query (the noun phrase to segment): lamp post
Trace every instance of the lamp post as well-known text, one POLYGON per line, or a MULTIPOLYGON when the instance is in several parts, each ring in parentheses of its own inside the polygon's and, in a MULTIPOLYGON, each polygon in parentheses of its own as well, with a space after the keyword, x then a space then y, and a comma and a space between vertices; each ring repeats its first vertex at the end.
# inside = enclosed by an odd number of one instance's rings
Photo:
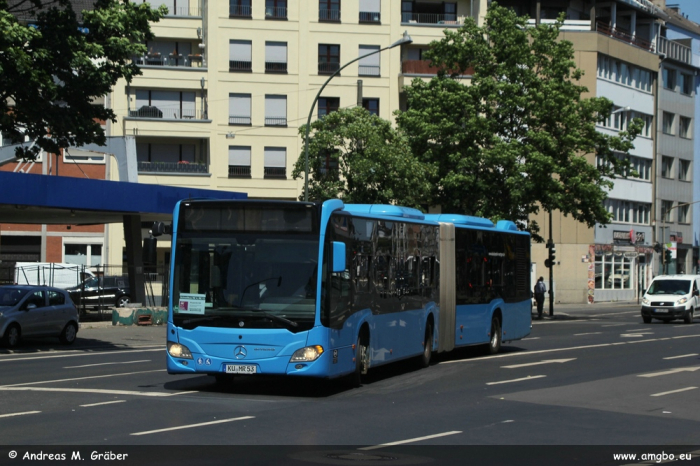
POLYGON ((351 64, 356 62, 361 59, 401 45, 413 43, 412 39, 408 34, 406 30, 401 38, 389 46, 364 55, 356 58, 347 63, 332 73, 322 86, 316 95, 313 101, 308 117, 306 131, 305 146, 305 170, 304 193, 304 201, 308 203, 308 185, 309 163, 309 142, 310 126, 311 120, 315 106, 321 94, 328 83, 344 69, 351 64))

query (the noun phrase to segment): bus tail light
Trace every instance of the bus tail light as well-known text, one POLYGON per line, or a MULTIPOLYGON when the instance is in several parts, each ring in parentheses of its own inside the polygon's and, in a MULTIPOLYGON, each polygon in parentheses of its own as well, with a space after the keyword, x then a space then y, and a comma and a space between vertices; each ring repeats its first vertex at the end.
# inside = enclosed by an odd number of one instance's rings
POLYGON ((309 362, 314 361, 319 358, 324 351, 322 346, 316 345, 298 349, 300 350, 295 351, 290 360, 290 362, 309 362))
POLYGON ((186 359, 193 359, 192 355, 189 349, 185 346, 178 343, 172 342, 167 342, 167 348, 168 352, 171 356, 175 358, 186 359))

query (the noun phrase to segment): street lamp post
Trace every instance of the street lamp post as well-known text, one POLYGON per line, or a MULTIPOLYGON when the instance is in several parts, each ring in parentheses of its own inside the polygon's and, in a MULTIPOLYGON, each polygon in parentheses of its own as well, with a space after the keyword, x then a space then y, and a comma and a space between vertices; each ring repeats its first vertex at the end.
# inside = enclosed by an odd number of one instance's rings
POLYGON ((306 129, 305 148, 305 171, 304 194, 304 201, 308 203, 308 185, 309 163, 309 142, 310 126, 311 120, 315 106, 322 92, 328 83, 344 69, 351 64, 356 62, 361 59, 401 45, 409 44, 413 42, 412 38, 408 34, 405 30, 403 37, 389 46, 364 55, 354 59, 342 66, 329 76, 318 92, 313 101, 308 117, 306 129))

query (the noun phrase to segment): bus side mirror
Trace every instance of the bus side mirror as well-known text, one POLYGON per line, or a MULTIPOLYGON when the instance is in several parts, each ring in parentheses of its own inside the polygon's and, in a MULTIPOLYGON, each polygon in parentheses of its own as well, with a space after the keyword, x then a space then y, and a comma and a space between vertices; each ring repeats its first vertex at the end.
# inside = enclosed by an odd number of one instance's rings
POLYGON ((345 243, 341 242, 332 242, 332 251, 333 255, 332 260, 332 272, 337 273, 344 272, 346 268, 346 248, 345 243))

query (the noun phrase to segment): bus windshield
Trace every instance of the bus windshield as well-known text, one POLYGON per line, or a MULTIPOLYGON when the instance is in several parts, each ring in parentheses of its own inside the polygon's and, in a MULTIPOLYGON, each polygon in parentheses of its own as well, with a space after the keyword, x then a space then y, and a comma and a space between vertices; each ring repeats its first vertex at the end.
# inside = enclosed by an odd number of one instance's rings
POLYGON ((220 205, 206 202, 200 204, 184 205, 181 210, 173 261, 172 319, 175 325, 188 329, 203 326, 211 327, 282 328, 295 332, 311 329, 315 320, 319 241, 318 229, 313 211, 300 202, 282 210, 279 205, 251 204, 220 205))

